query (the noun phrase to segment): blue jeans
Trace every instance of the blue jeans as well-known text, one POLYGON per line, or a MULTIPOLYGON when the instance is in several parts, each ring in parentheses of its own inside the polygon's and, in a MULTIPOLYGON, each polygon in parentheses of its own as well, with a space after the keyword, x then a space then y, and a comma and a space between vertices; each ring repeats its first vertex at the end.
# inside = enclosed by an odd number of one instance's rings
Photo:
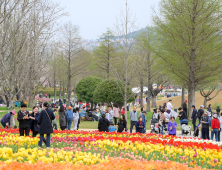
POLYGON ((183 133, 182 126, 181 122, 183 121, 181 119, 180 121, 181 133, 182 135, 183 133))
POLYGON ((67 129, 70 130, 71 130, 72 121, 73 119, 72 118, 68 118, 67 121, 67 129))
POLYGON ((213 131, 211 131, 211 139, 212 141, 215 133, 215 138, 217 142, 218 140, 218 129, 213 129, 213 131))
MULTIPOLYGON (((47 134, 46 147, 50 147, 50 134, 47 134)), ((44 134, 40 134, 40 136, 39 147, 42 147, 43 137, 44 139, 44 134)))
POLYGON ((163 136, 164 135, 163 128, 163 126, 159 126, 160 130, 160 132, 163 136))

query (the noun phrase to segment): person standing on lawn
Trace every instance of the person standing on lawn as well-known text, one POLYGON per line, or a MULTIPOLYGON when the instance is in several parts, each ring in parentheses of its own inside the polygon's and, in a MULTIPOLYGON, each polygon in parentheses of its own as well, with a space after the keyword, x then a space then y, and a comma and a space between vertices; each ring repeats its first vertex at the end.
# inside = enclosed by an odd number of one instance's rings
POLYGON ((141 107, 141 113, 140 111, 139 116, 140 118, 143 114, 143 111, 145 111, 144 107, 141 107))
POLYGON ((147 123, 146 114, 147 114, 145 110, 144 112, 143 110, 142 115, 144 126, 144 133, 146 133, 146 121, 147 123))
POLYGON ((171 110, 172 110, 173 106, 171 102, 172 102, 171 98, 167 104, 167 113, 170 114, 171 110))
POLYGON ((136 129, 137 118, 137 114, 136 107, 133 107, 133 111, 130 112, 130 133, 132 133, 133 127, 134 125, 136 129))
POLYGON ((71 127, 73 119, 73 113, 72 108, 73 107, 69 106, 67 112, 66 111, 67 125, 67 129, 70 130, 71 130, 71 127))
POLYGON ((47 108, 49 107, 49 106, 47 102, 46 102, 42 105, 44 106, 44 110, 42 110, 39 116, 38 124, 40 137, 39 145, 40 149, 42 146, 42 142, 44 138, 45 133, 47 135, 46 144, 46 148, 49 149, 50 147, 50 134, 53 133, 53 128, 52 121, 53 119, 54 121, 55 117, 53 113, 52 109, 47 108))
POLYGON ((117 119, 119 116, 120 109, 119 108, 117 104, 115 103, 114 105, 113 112, 114 124, 117 125, 117 119))
POLYGON ((55 109, 54 108, 53 113, 55 117, 56 118, 52 121, 53 127, 53 129, 57 130, 57 118, 56 120, 57 109, 55 109))
POLYGON ((213 117, 211 129, 211 139, 212 141, 215 133, 215 139, 218 143, 219 139, 218 141, 218 135, 220 128, 220 123, 218 119, 217 118, 217 114, 214 114, 213 117))
POLYGON ((188 101, 186 99, 185 101, 182 105, 183 110, 186 114, 187 117, 187 103, 188 101))
POLYGON ((108 107, 109 115, 109 120, 111 124, 113 121, 114 113, 112 109, 112 106, 110 104, 108 107))
POLYGON ((17 119, 19 123, 19 128, 20 136, 24 136, 24 134, 27 136, 29 136, 30 129, 29 116, 29 111, 26 111, 27 107, 27 105, 23 103, 21 106, 21 110, 18 112, 17 119))
POLYGON ((195 131, 196 127, 197 111, 195 108, 195 105, 192 105, 192 109, 193 109, 192 115, 190 120, 192 120, 193 127, 193 131, 195 131))
POLYGON ((160 110, 161 116, 160 114, 159 124, 160 132, 163 136, 164 134, 163 129, 165 126, 166 117, 164 113, 164 110, 162 109, 160 110))
POLYGON ((4 128, 7 127, 8 124, 10 128, 10 126, 13 127, 13 125, 11 123, 11 118, 12 120, 15 114, 15 113, 14 109, 13 111, 8 113, 5 115, 4 116, 1 120, 1 123, 4 128))
POLYGON ((61 104, 59 111, 59 122, 60 128, 61 130, 65 130, 67 126, 66 118, 66 114, 64 108, 63 104, 62 106, 61 104))
POLYGON ((175 117, 172 116, 170 119, 171 120, 168 124, 167 130, 170 136, 171 135, 176 136, 176 132, 177 124, 175 121, 175 117))
POLYGON ((210 122, 209 126, 211 126, 212 118, 212 108, 211 110, 212 106, 210 103, 207 109, 208 113, 209 112, 211 113, 208 115, 210 119, 210 122))
POLYGON ((210 140, 209 135, 209 129, 210 119, 208 115, 208 111, 205 111, 201 119, 202 127, 202 137, 203 139, 207 139, 210 140))
POLYGON ((79 113, 74 107, 73 112, 73 119, 74 129, 72 130, 77 130, 78 123, 79 119, 79 113))
POLYGON ((183 134, 182 123, 183 120, 186 119, 186 114, 181 107, 177 109, 179 110, 179 115, 178 116, 180 121, 181 131, 181 136, 183 134))

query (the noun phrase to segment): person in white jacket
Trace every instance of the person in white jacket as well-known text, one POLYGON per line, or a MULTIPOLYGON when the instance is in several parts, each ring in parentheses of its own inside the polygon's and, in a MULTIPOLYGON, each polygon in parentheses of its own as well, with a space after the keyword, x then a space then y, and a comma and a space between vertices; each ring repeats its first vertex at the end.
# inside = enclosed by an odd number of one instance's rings
POLYGON ((74 130, 77 130, 78 123, 79 117, 79 113, 74 107, 73 112, 73 118, 74 130))

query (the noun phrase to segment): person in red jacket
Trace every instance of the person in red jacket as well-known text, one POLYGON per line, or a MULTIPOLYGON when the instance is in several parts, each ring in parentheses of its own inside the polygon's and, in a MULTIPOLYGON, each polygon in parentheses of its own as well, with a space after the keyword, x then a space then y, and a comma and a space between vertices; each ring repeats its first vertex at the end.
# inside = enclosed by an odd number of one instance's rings
POLYGON ((211 131, 211 139, 212 141, 215 133, 215 138, 217 142, 218 140, 218 136, 220 125, 219 120, 217 118, 217 114, 214 114, 213 117, 211 129, 212 133, 211 131))

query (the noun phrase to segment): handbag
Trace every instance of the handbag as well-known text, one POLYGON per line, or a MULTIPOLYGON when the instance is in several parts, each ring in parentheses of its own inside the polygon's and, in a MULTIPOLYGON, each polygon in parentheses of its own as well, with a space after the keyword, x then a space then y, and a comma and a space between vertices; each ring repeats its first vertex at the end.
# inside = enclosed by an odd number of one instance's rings
POLYGON ((53 125, 49 116, 46 110, 45 111, 47 114, 53 128, 53 125))

